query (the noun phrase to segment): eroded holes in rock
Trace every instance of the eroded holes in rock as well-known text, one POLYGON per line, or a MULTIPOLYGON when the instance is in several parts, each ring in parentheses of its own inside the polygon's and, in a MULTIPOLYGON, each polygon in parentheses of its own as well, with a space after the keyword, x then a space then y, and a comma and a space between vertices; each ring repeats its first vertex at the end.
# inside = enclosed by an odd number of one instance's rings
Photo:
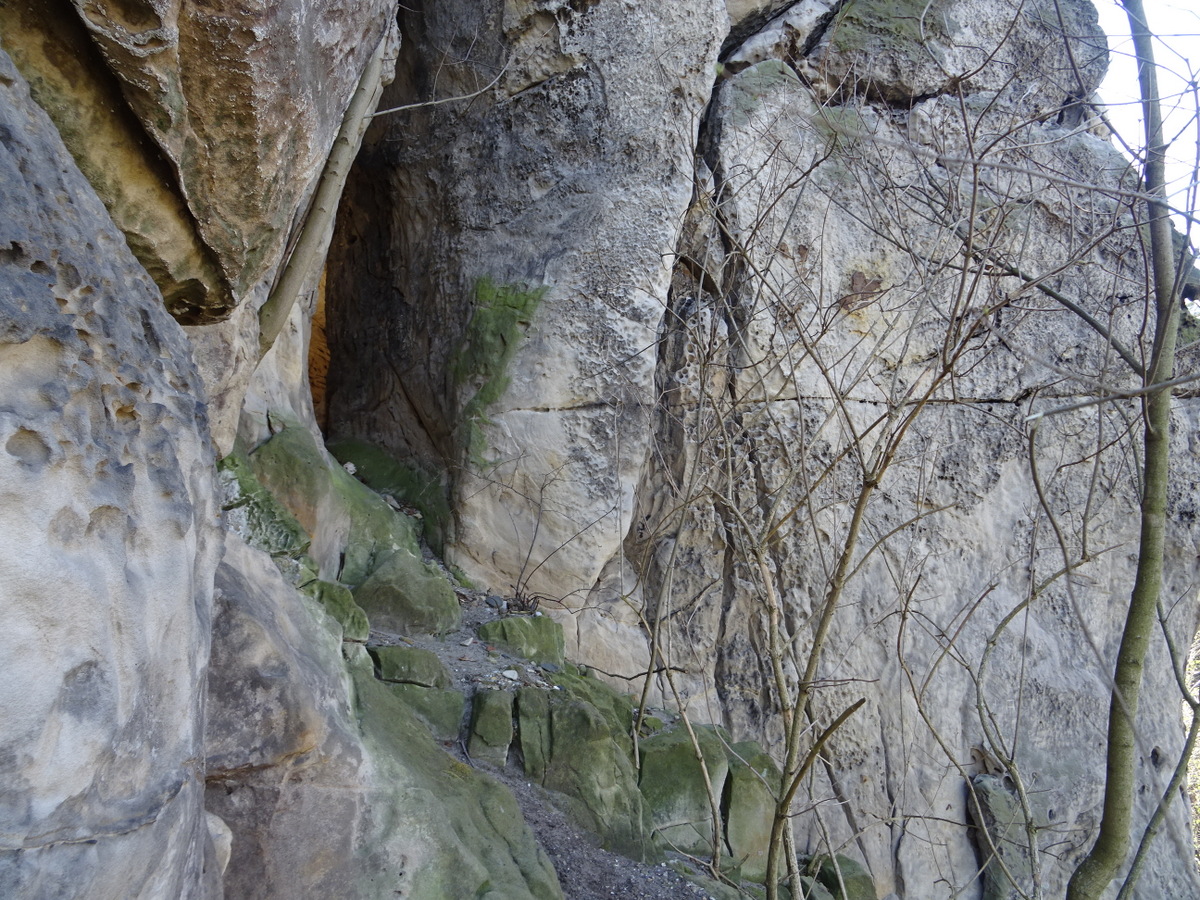
POLYGON ((13 241, 6 246, 0 246, 0 263, 22 265, 27 264, 27 255, 22 245, 18 242, 13 241))
MULTIPOLYGON (((71 263, 56 259, 55 272, 57 282, 56 286, 67 291, 74 292, 80 289, 82 285, 82 278, 77 267, 71 263)), ((86 292, 90 293, 92 289, 88 288, 86 292)))
POLYGON ((78 719, 105 721, 110 716, 114 697, 114 688, 107 672, 100 663, 94 660, 89 660, 75 667, 65 674, 58 698, 59 709, 78 719))
POLYGON ((80 545, 87 523, 72 507, 63 507, 52 518, 48 529, 50 536, 55 543, 67 549, 75 549, 80 545))
POLYGON ((164 303, 170 315, 183 326, 200 325, 219 320, 225 316, 220 314, 214 320, 211 309, 206 308, 206 301, 207 288, 197 279, 189 279, 173 285, 171 289, 164 291, 164 303))
POLYGON ((128 517, 121 509, 110 505, 103 505, 95 508, 91 511, 85 531, 85 539, 90 540, 98 539, 123 541, 128 529, 128 517))
POLYGON ((26 465, 35 468, 41 468, 49 461, 51 454, 50 446, 38 433, 24 427, 19 427, 6 443, 5 448, 8 453, 26 465))

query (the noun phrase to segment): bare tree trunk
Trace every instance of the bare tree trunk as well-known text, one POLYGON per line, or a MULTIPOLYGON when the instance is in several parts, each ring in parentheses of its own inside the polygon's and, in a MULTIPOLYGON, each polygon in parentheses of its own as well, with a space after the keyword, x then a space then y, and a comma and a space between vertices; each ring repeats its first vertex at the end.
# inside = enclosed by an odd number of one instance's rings
MULTIPOLYGON (((1170 388, 1148 394, 1144 404, 1144 475, 1138 564, 1129 608, 1116 663, 1109 715, 1104 806, 1099 831, 1095 844, 1073 874, 1068 889, 1068 900, 1098 900, 1125 861, 1129 851, 1136 749, 1136 717, 1146 654, 1156 623, 1156 611, 1162 584, 1169 458, 1170 388)), ((1139 72, 1146 136, 1145 191, 1156 199, 1148 201, 1151 262, 1156 312, 1155 344, 1146 377, 1147 387, 1169 381, 1173 375, 1178 319, 1175 258, 1169 213, 1165 198, 1165 150, 1151 37, 1140 0, 1123 0, 1132 31, 1139 72)))

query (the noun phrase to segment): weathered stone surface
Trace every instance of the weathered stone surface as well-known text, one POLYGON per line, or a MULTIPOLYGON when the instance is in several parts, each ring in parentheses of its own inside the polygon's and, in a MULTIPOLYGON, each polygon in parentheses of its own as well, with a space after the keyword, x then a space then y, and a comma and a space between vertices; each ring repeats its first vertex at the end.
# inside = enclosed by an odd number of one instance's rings
POLYGON ((580 824, 599 835, 604 846, 637 859, 651 859, 657 854, 651 838, 652 822, 638 786, 629 737, 633 711, 630 702, 596 680, 561 672, 553 677, 561 690, 553 691, 523 687, 516 696, 517 742, 526 775, 546 788, 562 794, 569 811, 580 824))
POLYGON ((474 695, 468 749, 471 758, 499 767, 505 765, 514 734, 513 721, 513 692, 481 690, 474 695))
POLYGON ((387 682, 402 683, 442 689, 450 687, 451 677, 444 664, 433 651, 420 648, 400 646, 369 647, 370 654, 376 664, 377 676, 380 680, 387 682))
POLYGON ((654 395, 652 353, 669 277, 668 260, 691 188, 691 148, 728 18, 721 0, 632 5, 521 0, 495 10, 471 2, 445 3, 401 15, 405 41, 385 106, 475 92, 500 74, 495 88, 467 103, 429 107, 387 117, 370 135, 349 186, 331 259, 326 306, 332 360, 328 385, 329 423, 335 435, 371 439, 422 470, 452 475, 457 527, 447 552, 473 581, 499 589, 515 585, 578 604, 628 527, 632 483, 648 450, 647 411, 654 395), (537 294, 537 302, 513 319, 500 353, 488 359, 489 343, 473 340, 488 312, 537 294), (463 48, 456 64, 445 64, 445 47, 463 48))
POLYGON ((443 753, 405 703, 374 679, 370 660, 361 646, 353 648, 349 671, 343 661, 337 631, 315 604, 287 584, 267 556, 231 537, 218 579, 219 610, 214 637, 206 743, 209 754, 207 804, 233 829, 232 856, 224 881, 228 895, 249 898, 320 896, 385 899, 399 893, 424 900, 458 897, 562 898, 552 868, 523 825, 509 792, 443 753))
POLYGON ((848 857, 841 855, 834 857, 826 855, 812 862, 810 871, 814 872, 817 882, 826 888, 832 896, 840 900, 876 900, 878 895, 871 877, 862 864, 848 857))
MULTIPOLYGON (((225 559, 217 574, 212 656, 208 687, 209 711, 205 731, 205 748, 209 778, 218 780, 239 770, 260 769, 316 755, 332 758, 346 753, 349 772, 359 764, 351 747, 355 738, 344 726, 337 728, 336 713, 344 701, 343 686, 336 676, 341 666, 339 648, 340 635, 312 600, 293 593, 267 558, 231 536, 227 541, 225 559)), ((235 860, 246 852, 234 839, 235 860)), ((218 809, 236 833, 239 827, 218 809)))
POLYGON ((399 549, 385 560, 354 592, 355 601, 360 605, 376 628, 400 634, 443 634, 458 628, 462 615, 455 592, 441 572, 405 549, 399 549))
POLYGON ((562 626, 547 616, 507 616, 482 624, 477 630, 480 638, 484 641, 502 646, 532 661, 562 665, 564 661, 564 643, 562 626))
POLYGON ((420 511, 425 536, 435 550, 440 552, 451 526, 451 512, 446 496, 447 487, 441 483, 440 477, 401 463, 381 449, 365 441, 349 438, 330 441, 327 448, 342 464, 349 463, 356 467, 355 475, 375 491, 392 496, 399 501, 410 505, 420 511))
POLYGON ((162 308, 162 300, 6 54, 0 51, 0 448, 0 580, 4 625, 0 632, 0 895, 8 897, 219 897, 220 884, 203 873, 211 846, 202 805, 201 732, 212 584, 218 546, 213 466, 199 384, 182 331, 162 308))
POLYGON ((974 776, 968 786, 968 815, 975 829, 974 836, 982 870, 982 900, 1009 900, 1018 896, 1032 883, 1032 869, 1028 844, 1025 835, 1025 820, 1011 780, 1003 776, 985 773, 974 776))
POLYGON ((685 727, 679 726, 669 731, 654 735, 640 743, 641 763, 639 786, 653 818, 655 838, 664 848, 701 855, 712 852, 714 810, 710 801, 709 787, 718 806, 716 813, 719 821, 719 806, 729 769, 724 738, 711 726, 693 726, 703 760, 703 767, 685 727))
POLYGON ((369 636, 369 622, 365 612, 357 605, 349 588, 337 583, 316 579, 300 585, 300 590, 321 604, 325 610, 342 628, 342 637, 343 641, 366 642, 369 636))
POLYGON ((729 769, 722 805, 726 847, 732 864, 739 868, 743 879, 762 882, 766 873, 769 842, 775 815, 775 795, 780 789, 780 775, 778 767, 769 755, 755 742, 740 742, 729 746, 727 753, 729 769))
POLYGON ((435 740, 454 743, 459 737, 467 704, 464 693, 453 690, 445 690, 404 683, 393 683, 388 686, 393 695, 403 701, 428 728, 435 740))
MULTIPOLYGON (((839 847, 865 863, 877 891, 940 897, 1010 889, 979 870, 960 773, 975 745, 1018 746, 1017 768, 1048 813, 1041 829, 1046 894, 1056 895, 1096 824, 1108 670, 1135 559, 1137 406, 1116 402, 1028 423, 1030 412, 1141 383, 1120 366, 1114 342, 1147 354, 1131 207, 1071 183, 1120 181, 1125 162, 1084 132, 1080 106, 1104 68, 1088 4, 983 2, 692 0, 673 5, 517 0, 498 6, 451 1, 405 12, 411 41, 392 103, 474 96, 380 120, 344 213, 331 277, 331 427, 388 447, 410 470, 368 482, 411 503, 446 485, 458 519, 434 496, 431 536, 484 586, 562 598, 568 654, 622 680, 669 664, 690 713, 780 746, 765 587, 778 594, 788 690, 799 684, 861 489, 893 434, 900 447, 869 498, 812 687, 813 734, 862 696, 869 701, 833 737, 798 801, 797 836, 804 853, 839 847), (1033 277, 1102 316, 1110 345, 1028 284, 1033 277), (651 660, 644 625, 657 627, 663 660, 651 660)), ((294 593, 261 556, 231 553, 223 607, 221 666, 232 673, 214 694, 212 806, 233 826, 231 889, 247 896, 473 895, 555 896, 549 876, 505 799, 409 734, 451 734, 458 696, 431 686, 375 684, 363 648, 347 644, 360 705, 352 708, 337 636, 366 636, 366 619, 333 578, 358 588, 387 559, 401 582, 428 581, 451 622, 452 591, 418 556, 413 530, 322 453, 305 382, 310 298, 302 296, 273 350, 261 361, 259 315, 355 78, 391 13, 319 0, 242 8, 172 2, 74 3, 122 86, 101 84, 94 56, 32 0, 0 7, 0 39, 18 52, 87 172, 181 319, 206 319, 223 279, 241 302, 225 322, 190 329, 191 349, 149 309, 144 278, 126 291, 128 253, 88 194, 59 146, 23 119, 5 120, 0 233, 0 266, 19 274, 0 294, 3 533, 22 537, 0 578, 21 604, 8 649, 49 662, 0 696, 38 783, 11 803, 16 818, 45 814, 66 837, 20 853, 6 829, 0 894, 189 896, 215 892, 222 828, 203 826, 193 781, 203 642, 207 462, 189 353, 199 362, 223 454, 238 432, 256 470, 304 529, 263 532, 292 574, 342 625, 294 593), (122 706, 102 723, 81 725, 61 683, 113 658, 122 706), (150 825, 116 835, 155 802, 138 792, 168 770, 184 785, 150 825), (167 159, 155 164, 136 127, 144 125, 167 159), (121 89, 139 120, 109 110, 121 89)), ((646 853, 649 824, 628 757, 629 703, 591 680, 563 678, 564 691, 518 699, 521 750, 530 776, 575 798, 575 811, 612 845, 646 853)), ((1140 716, 1139 823, 1144 822, 1180 744, 1169 664, 1156 636, 1140 716)), ((1196 581, 1195 408, 1179 402, 1166 595, 1189 597, 1196 581)), ((1142 891, 1153 897, 1197 894, 1180 807, 1152 852, 1142 891)), ((1171 604, 1166 628, 1183 646, 1196 626, 1194 604, 1171 604)), ((729 793, 729 852, 749 861, 758 839, 733 837, 738 794, 729 793)), ((0 95, 8 103, 20 81, 3 68, 0 95)))
POLYGON ((1031 115, 1047 115, 1091 97, 1107 69, 1106 37, 1098 22, 1094 6, 1085 0, 1026 3, 1010 0, 935 0, 931 3, 902 0, 857 0, 837 6, 837 12, 822 28, 810 53, 793 60, 823 98, 866 92, 890 103, 905 104, 937 94, 998 92, 1031 115))
POLYGON ((295 420, 277 419, 273 436, 249 454, 249 463, 257 478, 297 519, 313 540, 309 551, 320 568, 321 577, 356 587, 399 549, 414 557, 417 551, 414 522, 390 508, 383 499, 352 477, 324 450, 305 426, 295 420))
POLYGON ((158 286, 169 311, 179 322, 190 324, 227 314, 236 303, 230 285, 198 233, 172 172, 125 103, 118 81, 110 74, 82 24, 60 5, 44 0, 27 0, 0 6, 0 40, 28 81, 35 100, 51 117, 77 164, 99 195, 133 251, 158 286))
MULTIPOLYGON (((877 102, 878 90, 832 105, 795 73, 796 61, 767 57, 722 79, 703 141, 702 188, 689 220, 659 353, 664 382, 657 453, 651 458, 624 551, 595 591, 638 605, 670 629, 671 663, 704 674, 688 681, 689 706, 776 747, 782 736, 770 668, 767 581, 776 593, 790 649, 783 663, 788 689, 796 691, 828 598, 836 602, 813 694, 823 724, 864 696, 868 702, 829 741, 830 770, 818 770, 797 803, 812 810, 837 797, 836 813, 797 817, 797 839, 802 850, 853 841, 880 894, 917 886, 930 898, 979 889, 960 779, 941 777, 933 759, 955 771, 990 727, 1022 736, 1017 762, 1030 790, 1055 811, 1052 826, 1041 831, 1044 890, 1058 895, 1097 822, 1110 663, 1133 578, 1137 529, 1136 454, 1123 423, 1138 412, 1113 406, 1052 416, 1032 429, 1026 415, 1073 401, 1097 376, 1130 386, 1141 383, 1108 342, 1057 301, 1026 284, 1033 276, 1070 269, 1071 277, 1054 283, 1107 323, 1115 341, 1144 355, 1141 303, 1119 303, 1116 296, 1145 296, 1125 209, 1103 195, 1051 181, 1051 171, 1073 182, 1119 184, 1128 164, 1108 145, 1056 118, 1034 119, 990 93, 925 100, 902 112, 877 102), (861 499, 863 531, 847 557, 848 582, 835 586, 834 573, 861 499), (902 442, 875 489, 862 492, 892 437, 902 442), (993 165, 972 169, 961 162, 981 140, 993 165), (966 288, 960 266, 966 236, 978 252, 966 288), (1066 549, 1043 540, 1048 514, 1061 527, 1066 549), (1070 591, 1059 576, 1064 552, 1079 562, 1070 591), (1020 280, 991 265, 999 258, 1029 274, 1020 280), (1043 506, 1031 475, 1032 464, 1049 487, 1043 506), (990 712, 980 718, 976 690, 990 712)), ((1159 639, 1151 654, 1138 732, 1170 758, 1180 742, 1165 646, 1159 639)), ((1175 487, 1166 594, 1182 597, 1196 578, 1196 521, 1188 492, 1175 487)), ((1193 894, 1196 875, 1167 839, 1146 871, 1148 895, 1193 894)), ((1180 401, 1173 426, 1181 484, 1196 480, 1190 447, 1200 421, 1193 401, 1180 401)), ((1165 776, 1144 760, 1136 777, 1148 787, 1136 817, 1144 823, 1165 776)), ((1182 645, 1195 629, 1195 607, 1180 605, 1168 623, 1182 645)), ((1185 812, 1171 826, 1183 839, 1185 812)))
POLYGON ((217 465, 217 480, 222 492, 221 506, 226 527, 238 534, 251 545, 275 557, 297 559, 306 554, 311 544, 311 537, 291 513, 257 478, 243 454, 236 452, 225 457, 217 465))
POLYGON ((116 16, 109 5, 93 0, 72 0, 81 19, 119 81, 129 106, 172 164, 197 226, 239 298, 278 263, 294 219, 308 198, 341 123, 344 111, 369 56, 393 26, 393 3, 380 0, 365 5, 334 0, 264 4, 236 11, 173 0, 132 0, 116 16))

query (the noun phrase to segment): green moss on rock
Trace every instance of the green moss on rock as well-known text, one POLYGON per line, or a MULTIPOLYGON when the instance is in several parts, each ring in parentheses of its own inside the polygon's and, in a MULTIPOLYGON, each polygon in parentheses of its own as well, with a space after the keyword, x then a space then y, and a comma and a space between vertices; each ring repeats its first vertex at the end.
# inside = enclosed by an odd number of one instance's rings
POLYGON ((444 689, 449 687, 451 683, 450 674, 438 656, 432 651, 422 648, 402 646, 382 646, 368 648, 375 665, 378 678, 383 681, 416 685, 432 688, 444 689))
POLYGON ((514 696, 512 692, 482 690, 476 693, 473 701, 468 751, 472 759, 482 761, 500 767, 506 763, 508 752, 514 736, 513 721, 513 704, 514 696))
POLYGON ((762 104, 763 98, 777 91, 794 91, 802 88, 802 83, 794 71, 783 61, 776 59, 767 59, 739 73, 722 88, 728 93, 729 106, 728 111, 729 121, 732 126, 743 126, 747 124, 755 112, 762 104))
POLYGON ((338 562, 337 580, 353 587, 358 585, 396 551, 405 550, 414 555, 419 554, 415 522, 390 507, 380 496, 346 472, 317 442, 308 429, 293 421, 273 417, 272 423, 281 429, 249 455, 249 464, 258 479, 290 512, 314 541, 312 552, 327 569, 334 560, 338 562))
POLYGON ((835 900, 876 900, 877 895, 873 880, 863 865, 852 858, 840 855, 833 857, 822 855, 812 859, 807 868, 809 873, 814 875, 818 883, 827 889, 835 900))
POLYGON ((251 546, 266 552, 275 558, 298 559, 306 553, 311 543, 309 535, 293 514, 259 481, 245 456, 235 451, 218 462, 218 480, 223 492, 222 508, 228 526, 243 537, 251 546))
POLYGON ((383 769, 378 782, 393 784, 393 793, 374 802, 370 811, 371 827, 380 834, 366 839, 379 845, 391 833, 410 832, 428 849, 419 858, 384 860, 368 868, 378 883, 347 885, 346 896, 393 896, 397 869, 406 868, 406 896, 414 900, 444 900, 448 898, 488 898, 502 900, 562 900, 562 893, 550 862, 523 821, 518 805, 508 789, 447 754, 434 741, 407 704, 386 685, 374 679, 371 665, 352 665, 357 715, 374 764, 383 769))
POLYGON ((550 680, 570 696, 587 701, 603 715, 614 738, 619 741, 626 754, 632 758, 632 746, 630 738, 634 716, 632 699, 596 679, 577 674, 579 670, 572 666, 566 666, 564 671, 550 676, 550 680))
POLYGON ((580 825, 600 836, 603 847, 637 859, 649 859, 655 856, 651 833, 651 823, 642 794, 638 790, 636 773, 620 732, 613 732, 611 719, 587 701, 566 697, 551 697, 549 732, 550 753, 542 785, 569 797, 568 808, 580 825))
POLYGON ((461 620, 461 610, 453 588, 437 569, 425 563, 410 551, 401 549, 394 552, 354 591, 354 597, 376 628, 401 634, 443 634, 457 628, 461 620))
POLYGON ((1032 866, 1026 841, 1025 819, 1015 790, 1007 778, 988 774, 979 774, 971 779, 967 800, 969 821, 975 826, 974 837, 982 865, 983 900, 1006 900, 1020 895, 1032 882, 1032 866))
POLYGON ((462 408, 461 418, 465 432, 460 438, 472 459, 478 461, 483 450, 481 425, 486 423, 486 410, 501 398, 509 383, 507 372, 522 337, 532 321, 533 313, 549 288, 515 284, 501 284, 486 276, 477 281, 475 287, 475 309, 462 342, 451 363, 451 374, 455 385, 471 393, 462 408))
MULTIPOLYGON (((686 729, 681 726, 646 739, 640 743, 641 764, 640 788, 647 801, 653 820, 656 839, 665 847, 688 853, 703 854, 711 849, 713 834, 712 810, 700 763, 686 729)), ((724 736, 713 726, 693 725, 702 752, 715 796, 719 799, 722 795, 729 769, 724 736)))
POLYGON ((532 661, 562 666, 564 662, 564 637, 561 625, 546 616, 508 616, 480 625, 477 632, 481 640, 501 646, 532 661))
POLYGON ((342 627, 344 641, 365 642, 369 635, 369 623, 367 615, 355 601, 350 590, 341 584, 316 579, 308 581, 299 590, 321 603, 326 612, 336 620, 342 627))
POLYGON ((651 859, 657 855, 651 837, 651 823, 638 787, 636 771, 632 763, 627 723, 633 714, 627 699, 592 679, 560 674, 554 677, 561 690, 549 691, 536 688, 521 688, 516 700, 517 742, 527 777, 562 795, 563 804, 578 824, 598 835, 604 847, 637 859, 651 859), (603 709, 588 700, 595 698, 603 709))
POLYGON ((550 716, 549 692, 539 688, 525 687, 518 690, 515 703, 518 745, 526 775, 540 784, 544 783, 551 753, 550 716))
POLYGON ((458 739, 466 706, 466 698, 461 692, 405 683, 389 683, 388 687, 392 693, 403 701, 422 721, 436 740, 446 742, 458 739))
POLYGON ((768 848, 775 810, 774 790, 778 789, 781 776, 775 763, 756 742, 740 742, 728 748, 729 773, 725 788, 723 802, 726 844, 732 863, 739 868, 743 879, 761 882, 765 878, 768 848))
POLYGON ((383 494, 388 494, 420 511, 425 539, 439 553, 444 545, 451 520, 451 510, 440 476, 403 463, 392 457, 384 450, 366 441, 354 438, 343 438, 329 442, 327 447, 340 463, 352 463, 355 468, 355 476, 373 490, 383 494))
POLYGON ((933 37, 945 39, 943 24, 947 19, 944 0, 849 0, 841 8, 829 30, 832 44, 839 54, 870 52, 877 53, 885 49, 917 54, 928 39, 933 37))

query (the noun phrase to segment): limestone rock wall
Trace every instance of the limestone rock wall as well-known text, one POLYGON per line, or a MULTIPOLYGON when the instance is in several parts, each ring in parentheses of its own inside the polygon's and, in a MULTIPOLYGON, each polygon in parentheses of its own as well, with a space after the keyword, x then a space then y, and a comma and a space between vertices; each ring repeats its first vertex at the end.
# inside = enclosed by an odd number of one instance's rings
MULTIPOLYGON (((1120 179, 1127 165, 1114 148, 1057 120, 1031 121, 1004 93, 925 99, 901 114, 859 99, 831 103, 776 54, 735 55, 715 100, 703 149, 706 181, 693 211, 660 347, 660 447, 638 494, 637 526, 625 544, 626 575, 614 565, 593 596, 632 595, 656 619, 667 656, 689 672, 693 705, 742 733, 782 735, 770 664, 769 590, 778 595, 786 683, 798 691, 829 603, 834 604, 814 674, 813 720, 820 728, 862 696, 868 703, 829 741, 829 764, 807 790, 796 834, 801 846, 855 845, 882 891, 946 897, 972 883, 979 863, 963 820, 964 779, 980 750, 1016 760, 1043 828, 1043 886, 1056 897, 1098 823, 1109 663, 1119 637, 1137 557, 1136 407, 1075 410, 1030 423, 1030 413, 1070 405, 1090 378, 1137 386, 1137 377, 1104 339, 1056 301, 999 267, 1037 274, 1070 268, 1070 278, 1053 281, 1106 322, 1115 341, 1143 356, 1140 310, 1112 298, 1138 295, 1142 277, 1127 207, 1039 177, 1050 171, 1073 183, 1120 179), (968 168, 968 137, 987 147, 989 167, 968 168), (975 248, 975 262, 962 266, 964 240, 975 248), (1107 235, 1102 252, 1085 236, 1107 235)), ((1138 820, 1145 823, 1171 777, 1153 758, 1177 759, 1182 743, 1171 662, 1160 637, 1147 670, 1138 820)), ((1198 533, 1190 515, 1197 409, 1186 401, 1177 408, 1177 484, 1167 595, 1184 597, 1193 590, 1198 533)), ((1178 848, 1164 841, 1146 875, 1146 896, 1192 894, 1195 873, 1169 865, 1178 848)), ((1166 626, 1177 646, 1186 646, 1198 622, 1191 602, 1173 607, 1166 626)), ((1173 827, 1182 835, 1187 816, 1181 803, 1173 827)))

